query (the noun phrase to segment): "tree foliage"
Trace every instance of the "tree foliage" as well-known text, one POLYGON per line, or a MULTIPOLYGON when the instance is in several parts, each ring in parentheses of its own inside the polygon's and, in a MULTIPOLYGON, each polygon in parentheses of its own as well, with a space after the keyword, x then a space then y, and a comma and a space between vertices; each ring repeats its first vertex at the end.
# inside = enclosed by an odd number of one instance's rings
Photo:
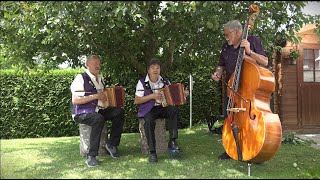
MULTIPOLYGON (((144 73, 146 62, 152 57, 159 57, 163 63, 163 71, 164 75, 171 70, 178 70, 184 72, 192 72, 195 66, 211 67, 217 62, 220 49, 224 41, 222 30, 222 25, 232 19, 237 19, 244 24, 248 16, 248 8, 252 1, 232 1, 228 2, 220 1, 127 1, 65 1, 61 2, 53 1, 1 1, 1 14, 2 18, 0 22, 1 34, 1 46, 0 59, 2 68, 15 67, 21 69, 35 68, 41 65, 49 69, 55 68, 60 64, 66 61, 73 67, 78 67, 82 65, 79 56, 95 53, 101 55, 105 72, 117 79, 121 75, 129 72, 138 76, 144 73)), ((305 2, 293 1, 259 1, 260 13, 255 25, 255 29, 250 33, 260 36, 269 55, 273 52, 277 40, 288 39, 294 42, 299 41, 294 34, 304 24, 312 21, 313 19, 302 14, 301 8, 305 6, 305 2)))

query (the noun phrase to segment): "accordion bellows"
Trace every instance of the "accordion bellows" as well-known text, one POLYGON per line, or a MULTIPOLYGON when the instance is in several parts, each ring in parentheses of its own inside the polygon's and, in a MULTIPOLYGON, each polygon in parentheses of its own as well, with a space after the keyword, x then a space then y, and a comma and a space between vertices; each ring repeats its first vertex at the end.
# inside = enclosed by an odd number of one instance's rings
POLYGON ((119 107, 124 107, 124 90, 123 86, 117 86, 113 87, 106 87, 103 92, 106 96, 107 97, 107 101, 104 101, 103 104, 105 108, 110 107, 116 107, 121 108, 119 107))
POLYGON ((184 85, 180 83, 174 83, 176 84, 171 84, 161 89, 160 88, 160 92, 162 96, 162 106, 165 107, 170 105, 173 106, 178 106, 183 104, 186 103, 186 97, 184 91, 184 85))

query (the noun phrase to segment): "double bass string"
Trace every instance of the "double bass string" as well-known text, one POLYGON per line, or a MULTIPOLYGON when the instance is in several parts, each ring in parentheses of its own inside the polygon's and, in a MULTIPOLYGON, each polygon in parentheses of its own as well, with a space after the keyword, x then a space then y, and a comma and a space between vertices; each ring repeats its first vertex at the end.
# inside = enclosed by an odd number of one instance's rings
POLYGON ((227 87, 228 88, 234 93, 240 97, 240 98, 246 102, 250 101, 249 100, 244 98, 245 97, 243 97, 237 92, 232 89, 232 87, 228 86, 229 85, 225 82, 221 80, 221 82, 225 84, 227 87))

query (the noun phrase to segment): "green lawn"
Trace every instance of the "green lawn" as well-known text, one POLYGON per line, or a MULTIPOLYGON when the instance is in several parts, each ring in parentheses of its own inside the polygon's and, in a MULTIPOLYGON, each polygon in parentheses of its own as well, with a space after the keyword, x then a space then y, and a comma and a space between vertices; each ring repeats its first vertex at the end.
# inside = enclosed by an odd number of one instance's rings
POLYGON ((122 156, 117 159, 113 159, 109 156, 98 157, 100 165, 89 169, 84 162, 84 158, 79 155, 79 137, 43 138, 32 138, 5 140, 1 139, 1 179, 15 178, 20 179, 33 178, 42 179, 97 178, 101 179, 116 178, 133 179, 174 178, 203 179, 224 178, 267 178, 276 179, 287 178, 291 179, 302 178, 320 178, 320 150, 303 144, 298 145, 288 144, 282 144, 279 150, 272 160, 263 163, 259 165, 252 164, 250 177, 248 175, 247 163, 233 160, 218 160, 216 157, 224 151, 221 142, 221 135, 211 134, 205 124, 188 129, 180 129, 178 142, 183 151, 177 159, 170 159, 168 153, 158 154, 159 160, 157 164, 148 164, 148 155, 141 153, 139 143, 139 133, 129 133, 123 134, 119 150, 122 156))

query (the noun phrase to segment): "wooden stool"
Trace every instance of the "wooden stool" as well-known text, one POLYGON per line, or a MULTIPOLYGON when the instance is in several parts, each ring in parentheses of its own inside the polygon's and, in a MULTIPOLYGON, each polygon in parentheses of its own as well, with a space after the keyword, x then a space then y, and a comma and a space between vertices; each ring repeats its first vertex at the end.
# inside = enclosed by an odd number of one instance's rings
MULTIPOLYGON (((85 124, 79 124, 80 138, 80 155, 85 156, 87 155, 89 151, 90 141, 90 136, 92 127, 85 124)), ((108 136, 107 131, 107 125, 105 124, 101 133, 99 150, 98 151, 98 155, 106 155, 107 153, 107 151, 105 147, 108 136)))
MULTIPOLYGON (((156 149, 157 154, 166 152, 167 150, 167 146, 168 146, 166 138, 166 127, 165 120, 167 119, 163 119, 159 118, 160 119, 156 119, 155 131, 156 149)), ((140 140, 140 145, 142 153, 147 154, 149 153, 149 148, 145 134, 144 125, 145 122, 143 118, 140 118, 139 121, 140 140)))

